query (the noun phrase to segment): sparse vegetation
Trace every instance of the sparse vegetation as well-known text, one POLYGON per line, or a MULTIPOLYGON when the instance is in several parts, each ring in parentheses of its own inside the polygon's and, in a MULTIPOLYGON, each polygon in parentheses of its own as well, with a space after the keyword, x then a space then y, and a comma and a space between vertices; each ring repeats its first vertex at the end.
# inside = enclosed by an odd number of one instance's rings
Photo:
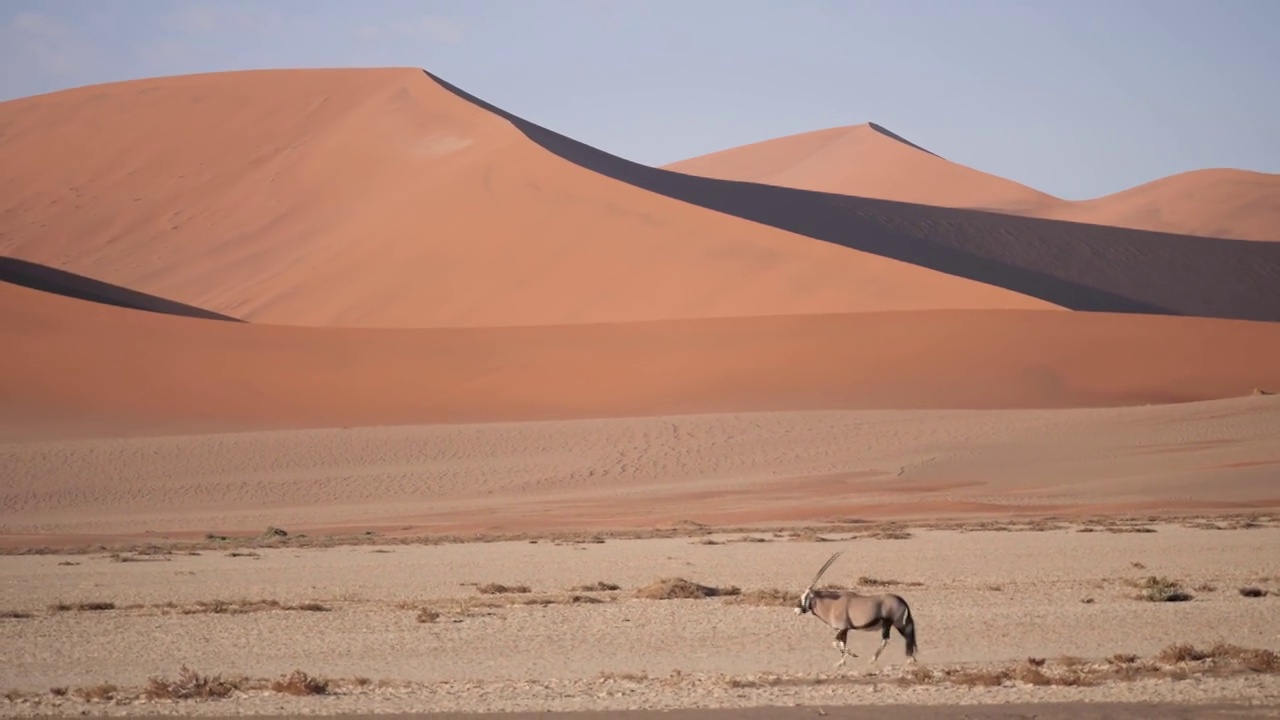
POLYGON ((880 579, 866 576, 862 576, 857 579, 857 584, 866 587, 923 587, 924 583, 917 581, 902 581, 894 579, 880 579))
POLYGON ((1266 597, 1270 592, 1266 589, 1251 586, 1249 587, 1241 587, 1237 590, 1241 596, 1252 598, 1266 597))
MULTIPOLYGON (((970 520, 910 522, 900 521, 877 522, 854 518, 844 518, 803 528, 790 526, 772 527, 712 526, 691 521, 674 523, 664 527, 585 532, 529 532, 464 535, 446 534, 388 537, 364 532, 348 535, 308 536, 304 534, 292 534, 273 528, 259 534, 227 535, 210 532, 201 541, 172 541, 161 546, 153 542, 108 547, 87 544, 79 547, 0 547, 0 555, 29 554, 85 554, 101 552, 128 553, 158 547, 167 552, 210 550, 249 550, 268 547, 311 548, 359 545, 431 545, 477 543, 545 541, 561 544, 598 544, 610 539, 696 538, 724 534, 742 534, 741 538, 728 542, 769 542, 761 533, 784 538, 806 533, 824 537, 846 533, 852 539, 910 539, 911 529, 968 532, 1043 532, 1076 528, 1077 532, 1156 532, 1155 524, 1171 524, 1185 527, 1224 530, 1280 526, 1280 515, 1260 513, 1211 515, 1072 518, 1051 517, 1002 520, 970 520)), ((236 557, 255 557, 246 553, 236 557)))
POLYGON ((1134 584, 1140 590, 1136 599, 1153 602, 1180 602, 1192 600, 1194 596, 1183 588, 1179 583, 1162 576, 1150 576, 1134 584))
POLYGON ((733 596, 742 594, 740 588, 729 586, 723 588, 703 585, 680 577, 660 579, 649 585, 636 590, 635 594, 636 598, 652 600, 695 599, 722 596, 733 596))
POLYGON ((418 623, 429 624, 437 622, 440 617, 440 613, 430 608, 421 608, 416 615, 416 620, 418 623))
POLYGON ((332 684, 330 680, 312 676, 301 670, 296 670, 289 675, 278 679, 272 682, 270 687, 274 692, 296 696, 325 695, 329 694, 332 684))
POLYGON ((531 588, 526 585, 509 585, 498 583, 487 583, 476 587, 477 592, 483 595, 514 594, 526 594, 531 592, 531 588))
POLYGON ((243 690, 248 683, 247 679, 225 680, 218 676, 203 675, 183 664, 176 679, 152 677, 141 693, 142 697, 151 700, 209 700, 227 698, 238 690, 243 690))
POLYGON ((613 583, 598 581, 593 583, 571 587, 569 590, 575 592, 606 592, 617 591, 621 589, 620 585, 613 583))
POLYGON ((0 612, 0 619, 29 619, 33 617, 32 613, 26 611, 16 610, 4 610, 0 612))
POLYGON ((726 602, 739 605, 770 606, 795 606, 798 601, 798 593, 775 588, 768 588, 745 591, 727 598, 726 602))

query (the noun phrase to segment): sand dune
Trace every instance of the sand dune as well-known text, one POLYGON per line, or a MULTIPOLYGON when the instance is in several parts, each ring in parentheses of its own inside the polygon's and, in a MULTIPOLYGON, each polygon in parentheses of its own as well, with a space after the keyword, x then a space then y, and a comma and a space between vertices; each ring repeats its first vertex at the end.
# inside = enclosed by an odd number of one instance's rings
POLYGON ((252 322, 320 326, 406 327, 551 324, 695 317, 958 307, 1050 308, 1054 305, 1009 290, 842 248, 661 197, 575 166, 532 144, 508 122, 442 89, 418 69, 365 69, 235 72, 122 82, 0 103, 0 253, 252 322))
POLYGON ((665 169, 716 179, 756 182, 783 187, 956 208, 966 208, 1157 232, 1245 240, 1280 241, 1280 175, 1230 169, 1209 169, 1177 174, 1084 202, 1064 200, 1014 182, 946 160, 872 123, 808 132, 730 148, 665 165, 665 169))
POLYGON ((720 151, 662 166, 667 170, 720 179, 746 181, 800 189, 948 207, 1015 211, 1054 203, 1059 199, 1026 186, 943 159, 874 123, 790 135, 720 151))
POLYGON ((220 322, 138 312, 0 284, 0 342, 15 350, 0 357, 0 394, 9 434, 34 433, 45 423, 96 426, 95 432, 187 432, 205 429, 316 427, 776 410, 875 408, 1020 408, 1099 406, 1190 401, 1247 395, 1257 388, 1280 389, 1280 324, 1193 318, 1030 311, 926 311, 684 320, 538 327, 382 330, 286 327, 220 322))
POLYGON ((1047 205, 1027 213, 1041 217, 1205 236, 1260 241, 1280 241, 1280 175, 1228 169, 1207 169, 1174 175, 1093 200, 1047 205))
POLYGON ((689 175, 633 163, 521 119, 436 77, 439 83, 470 102, 508 120, 539 145, 565 159, 603 175, 690 204, 847 247, 1012 290, 1074 310, 1153 313, 1280 321, 1280 244, 1212 239, 849 196, 689 175))

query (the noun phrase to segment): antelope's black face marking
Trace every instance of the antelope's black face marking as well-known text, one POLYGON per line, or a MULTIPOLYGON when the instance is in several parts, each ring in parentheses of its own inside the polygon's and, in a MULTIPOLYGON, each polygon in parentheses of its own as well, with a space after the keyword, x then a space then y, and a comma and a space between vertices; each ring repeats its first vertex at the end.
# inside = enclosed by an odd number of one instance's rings
POLYGON ((812 596, 810 591, 806 591, 801 597, 795 610, 795 613, 802 615, 811 611, 812 596))

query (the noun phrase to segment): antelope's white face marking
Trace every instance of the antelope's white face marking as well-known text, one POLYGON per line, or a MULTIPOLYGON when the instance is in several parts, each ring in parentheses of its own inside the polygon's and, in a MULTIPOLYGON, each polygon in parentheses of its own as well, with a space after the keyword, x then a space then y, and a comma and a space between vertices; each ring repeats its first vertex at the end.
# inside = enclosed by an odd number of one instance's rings
POLYGON ((795 614, 804 614, 810 610, 810 604, 812 599, 811 592, 812 591, 806 590, 802 595, 796 608, 795 609, 795 614))

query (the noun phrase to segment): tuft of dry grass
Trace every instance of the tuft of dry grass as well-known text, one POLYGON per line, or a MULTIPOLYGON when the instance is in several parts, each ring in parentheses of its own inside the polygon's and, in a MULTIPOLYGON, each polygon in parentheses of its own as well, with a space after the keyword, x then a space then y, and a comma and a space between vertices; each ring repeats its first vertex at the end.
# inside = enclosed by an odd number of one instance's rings
POLYGON ((862 576, 857 579, 857 584, 868 587, 923 587, 924 583, 917 581, 902 581, 894 579, 880 579, 866 576, 862 576))
POLYGON ((216 599, 197 601, 189 606, 179 607, 172 603, 156 606, 165 609, 177 608, 179 613, 184 615, 203 614, 243 614, 277 610, 286 611, 329 612, 331 608, 317 602, 305 602, 297 604, 288 604, 272 599, 263 599, 257 600, 243 599, 231 600, 216 599))
POLYGON ((1192 600, 1194 596, 1183 588, 1178 582, 1163 576, 1148 576, 1147 578, 1132 584, 1140 590, 1135 599, 1152 602, 1180 602, 1192 600))
POLYGON ((50 605, 49 609, 54 612, 85 611, 107 611, 116 609, 115 603, 108 601, 88 601, 84 602, 69 603, 61 602, 50 605))
POLYGON ((609 592, 621 590, 621 586, 617 584, 600 581, 588 584, 580 585, 569 588, 570 592, 609 592))
POLYGON ((0 612, 0 619, 29 619, 33 617, 32 613, 26 611, 16 610, 4 610, 0 612))
POLYGON ((1249 587, 1241 587, 1237 590, 1241 596, 1252 598, 1266 597, 1270 592, 1266 589, 1251 586, 1249 587))
POLYGON ((237 691, 245 689, 249 681, 243 677, 232 680, 225 680, 220 676, 203 675, 183 664, 176 679, 157 677, 151 677, 141 693, 142 698, 153 700, 206 700, 227 698, 237 691))
POLYGON ((679 577, 673 578, 663 578, 635 591, 635 596, 640 599, 659 600, 686 599, 697 599, 721 596, 735 596, 741 594, 741 590, 734 586, 730 586, 722 588, 704 585, 679 577))
POLYGON ((279 693, 298 696, 305 696, 326 695, 330 693, 332 683, 329 679, 314 677, 301 670, 295 670, 290 674, 272 681, 270 687, 272 691, 279 693))
POLYGON ((476 587, 477 592, 483 595, 518 594, 526 594, 531 592, 531 588, 526 585, 507 585, 500 583, 487 583, 476 587))
POLYGON ((421 608, 416 615, 416 621, 419 623, 428 624, 437 622, 441 615, 439 612, 429 608, 421 608))
POLYGON ((795 606, 798 602, 798 597, 796 593, 776 588, 767 588, 745 591, 727 598, 726 602, 731 604, 742 605, 767 606, 795 606))

